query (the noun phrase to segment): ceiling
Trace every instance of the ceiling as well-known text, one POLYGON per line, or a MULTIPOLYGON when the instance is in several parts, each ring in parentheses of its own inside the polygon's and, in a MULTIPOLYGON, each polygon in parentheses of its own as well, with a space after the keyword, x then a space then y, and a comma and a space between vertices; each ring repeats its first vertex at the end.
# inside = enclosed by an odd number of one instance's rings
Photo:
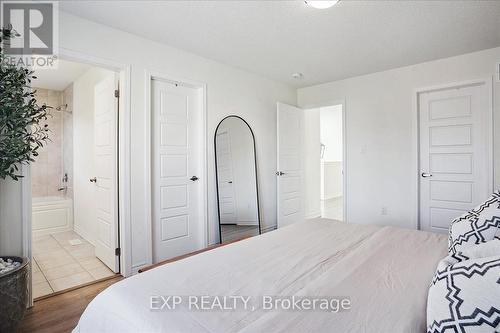
POLYGON ((58 60, 58 65, 56 69, 50 68, 50 69, 42 67, 35 70, 34 75, 38 78, 32 81, 33 86, 37 88, 48 89, 59 91, 62 91, 78 78, 86 72, 91 66, 84 64, 62 60, 58 60))
POLYGON ((60 2, 61 9, 72 14, 160 42, 297 87, 302 87, 385 70, 485 49, 500 46, 500 1, 354 1, 344 0, 334 7, 324 10, 309 8, 302 0, 288 1, 74 1, 60 2), (303 73, 303 78, 298 80, 291 77, 294 72, 303 73))

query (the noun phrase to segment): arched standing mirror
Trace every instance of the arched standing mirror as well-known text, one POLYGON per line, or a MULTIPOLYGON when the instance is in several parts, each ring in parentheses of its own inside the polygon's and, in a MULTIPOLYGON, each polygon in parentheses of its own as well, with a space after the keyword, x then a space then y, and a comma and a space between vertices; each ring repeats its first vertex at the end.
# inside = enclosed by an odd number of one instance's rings
POLYGON ((216 173, 220 242, 224 243, 261 234, 258 192, 255 145, 254 135, 248 123, 238 116, 228 116, 221 121, 217 127, 214 140, 215 150, 216 173))

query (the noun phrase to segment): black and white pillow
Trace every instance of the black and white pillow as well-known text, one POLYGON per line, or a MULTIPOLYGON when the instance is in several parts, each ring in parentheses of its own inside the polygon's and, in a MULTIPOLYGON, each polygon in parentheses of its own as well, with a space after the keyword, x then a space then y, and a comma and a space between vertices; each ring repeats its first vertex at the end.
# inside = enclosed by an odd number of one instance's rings
POLYGON ((430 286, 429 291, 427 309, 427 333, 451 333, 459 332, 463 333, 496 332, 500 329, 500 240, 494 240, 478 246, 476 250, 471 248, 462 252, 458 252, 443 259, 440 263, 430 286), (473 258, 484 254, 489 256, 478 258, 473 258), (496 255, 490 256, 493 251, 496 255))
POLYGON ((449 253, 452 254, 471 246, 489 241, 496 237, 500 237, 498 230, 500 227, 500 191, 496 191, 489 199, 469 212, 464 214, 451 222, 449 233, 449 253))

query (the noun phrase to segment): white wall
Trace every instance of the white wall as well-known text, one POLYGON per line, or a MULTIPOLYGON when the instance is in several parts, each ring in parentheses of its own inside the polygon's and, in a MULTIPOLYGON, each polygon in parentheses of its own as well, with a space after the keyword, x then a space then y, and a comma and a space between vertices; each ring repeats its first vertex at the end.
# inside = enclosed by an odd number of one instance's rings
POLYGON ((321 180, 320 165, 320 109, 309 109, 304 111, 304 161, 303 159, 304 167, 304 213, 306 218, 312 218, 320 216, 321 212, 320 201, 321 180))
POLYGON ((340 104, 320 108, 320 125, 321 141, 325 146, 324 154, 321 163, 321 199, 324 200, 342 196, 343 192, 342 160, 343 158, 343 142, 342 129, 343 125, 342 118, 342 105, 340 104))
POLYGON ((321 200, 326 200, 343 196, 343 184, 342 165, 342 161, 321 161, 321 200))
MULTIPOLYGON (((495 63, 500 62, 500 47, 464 55, 406 67, 305 88, 298 90, 298 104, 302 107, 344 99, 346 103, 347 179, 348 222, 367 224, 384 224, 412 228, 416 227, 417 179, 417 154, 415 150, 416 134, 414 100, 415 89, 424 87, 490 77, 495 73, 495 63), (388 215, 381 215, 382 207, 387 207, 388 215)), ((495 164, 500 165, 500 135, 496 135, 496 145, 495 164)), ((500 107, 495 105, 495 128, 500 129, 500 107)), ((495 101, 500 100, 500 84, 494 83, 495 101)), ((500 168, 496 168, 496 187, 500 184, 500 168)))
POLYGON ((335 105, 331 106, 320 108, 320 123, 321 143, 325 144, 326 146, 325 152, 323 158, 324 161, 342 161, 343 156, 342 138, 342 105, 335 105))
POLYGON ((243 225, 258 225, 257 193, 256 184, 254 145, 251 131, 248 127, 241 119, 235 117, 231 117, 224 120, 218 131, 228 130, 229 134, 232 164, 233 184, 236 206, 236 223, 243 225))
POLYGON ((62 12, 60 18, 60 47, 72 50, 100 58, 108 59, 131 66, 131 203, 132 263, 136 268, 147 263, 148 243, 148 208, 151 203, 145 200, 150 189, 146 185, 146 176, 149 163, 146 159, 146 145, 150 138, 146 132, 146 100, 150 97, 145 95, 145 71, 150 70, 167 74, 177 78, 185 78, 207 84, 207 96, 208 126, 207 130, 209 199, 208 213, 210 226, 209 235, 210 242, 215 242, 218 232, 215 187, 215 171, 213 137, 216 126, 225 115, 234 114, 243 117, 253 129, 256 139, 262 218, 264 228, 276 225, 276 112, 276 102, 281 101, 292 104, 296 104, 296 90, 285 85, 176 49, 70 15, 62 12))
MULTIPOLYGON (((146 195, 148 190, 145 177, 148 164, 144 149, 149 138, 146 132, 145 87, 144 70, 153 70, 206 83, 208 88, 207 104, 208 116, 209 217, 210 223, 209 237, 212 242, 216 239, 217 225, 214 166, 213 135, 216 125, 225 115, 236 114, 246 119, 254 130, 256 139, 263 228, 276 225, 276 118, 275 109, 277 100, 295 105, 296 99, 295 90, 285 85, 176 49, 66 14, 60 13, 60 47, 130 65, 131 69, 131 108, 132 112, 131 175, 132 263, 137 268, 147 262, 148 222, 146 195)), ((389 224, 413 228, 416 223, 416 187, 415 176, 416 155, 413 144, 414 137, 413 90, 420 87, 484 77, 493 75, 495 63, 500 61, 500 47, 470 54, 344 80, 298 90, 298 102, 301 107, 346 98, 347 123, 349 210, 349 222, 389 224), (388 206, 388 216, 380 216, 381 206, 388 206)), ((0 198, 9 204, 0 206, 1 249, 5 252, 18 252, 21 247, 21 224, 20 183, 7 187, 0 185, 0 198), (9 240, 5 240, 7 234, 14 235, 9 240)), ((500 136, 496 136, 496 165, 500 163, 500 136)), ((495 99, 500 100, 500 86, 495 83, 495 99)), ((497 168, 496 185, 500 185, 500 168, 497 168)), ((499 129, 499 116, 495 123, 499 129)))
POLYGON ((0 179, 0 255, 10 255, 21 256, 23 255, 22 232, 22 210, 20 205, 22 198, 22 180, 16 182, 9 179, 3 180, 0 179))
POLYGON ((110 71, 98 68, 91 68, 76 80, 73 84, 73 146, 74 178, 73 189, 74 211, 74 228, 76 232, 93 244, 95 244, 98 233, 98 229, 96 214, 96 186, 88 180, 95 176, 94 145, 94 91, 95 85, 110 76, 115 74, 110 71))

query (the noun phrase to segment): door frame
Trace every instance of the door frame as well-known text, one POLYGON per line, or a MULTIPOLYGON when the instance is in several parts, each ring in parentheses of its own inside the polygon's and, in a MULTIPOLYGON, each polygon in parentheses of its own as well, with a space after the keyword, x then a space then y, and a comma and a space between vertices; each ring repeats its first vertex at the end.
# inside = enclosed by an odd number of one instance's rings
POLYGON ((298 107, 304 110, 310 109, 321 108, 338 105, 342 105, 342 147, 343 151, 342 154, 343 162, 342 160, 343 180, 343 222, 349 223, 348 217, 349 207, 348 203, 350 202, 349 198, 348 181, 348 166, 349 164, 348 159, 347 136, 347 120, 346 103, 346 99, 344 98, 342 99, 332 100, 318 103, 300 104, 298 107))
POLYGON ((201 134, 203 155, 199 162, 202 170, 202 174, 199 180, 202 188, 202 207, 204 224, 203 233, 204 246, 207 247, 209 242, 208 199, 208 167, 207 158, 208 154, 207 149, 207 87, 206 83, 188 79, 173 76, 160 71, 152 70, 145 70, 145 100, 146 122, 145 126, 146 144, 146 156, 145 160, 146 180, 146 191, 145 196, 146 208, 144 217, 147 227, 147 245, 146 243, 147 254, 145 261, 134 264, 132 268, 133 273, 137 273, 140 268, 144 266, 153 264, 153 237, 152 198, 153 194, 152 179, 152 152, 153 134, 152 117, 153 113, 151 100, 152 92, 152 80, 154 79, 174 84, 178 84, 197 89, 199 90, 201 98, 202 133, 201 134))
MULTIPOLYGON (((120 257, 120 274, 126 277, 132 275, 131 266, 132 259, 131 244, 131 227, 130 199, 131 195, 130 174, 131 155, 130 150, 131 130, 130 126, 131 110, 131 105, 130 101, 131 93, 131 65, 118 62, 107 59, 99 58, 89 54, 64 48, 59 48, 59 58, 63 60, 77 62, 105 69, 116 72, 119 76, 120 87, 119 88, 120 93, 119 104, 120 115, 118 118, 118 145, 117 149, 118 157, 118 165, 117 169, 118 177, 118 227, 119 231, 118 236, 119 245, 121 250, 120 257)), ((32 205, 31 182, 31 169, 30 165, 22 165, 23 174, 21 194, 22 198, 22 242, 23 256, 32 259, 32 205)), ((30 264, 29 281, 29 307, 33 306, 32 287, 32 273, 30 264)))
POLYGON ((416 230, 422 230, 420 218, 420 196, 421 192, 420 185, 420 107, 419 103, 420 95, 424 93, 467 87, 484 85, 486 87, 488 96, 488 117, 491 121, 491 126, 487 126, 489 133, 487 134, 488 140, 488 189, 491 194, 494 188, 494 176, 495 172, 494 157, 494 116, 493 107, 494 103, 493 98, 493 76, 489 76, 481 79, 462 81, 424 87, 415 89, 413 93, 413 119, 412 132, 413 136, 414 180, 415 192, 414 203, 415 201, 414 213, 415 219, 414 224, 416 230))

